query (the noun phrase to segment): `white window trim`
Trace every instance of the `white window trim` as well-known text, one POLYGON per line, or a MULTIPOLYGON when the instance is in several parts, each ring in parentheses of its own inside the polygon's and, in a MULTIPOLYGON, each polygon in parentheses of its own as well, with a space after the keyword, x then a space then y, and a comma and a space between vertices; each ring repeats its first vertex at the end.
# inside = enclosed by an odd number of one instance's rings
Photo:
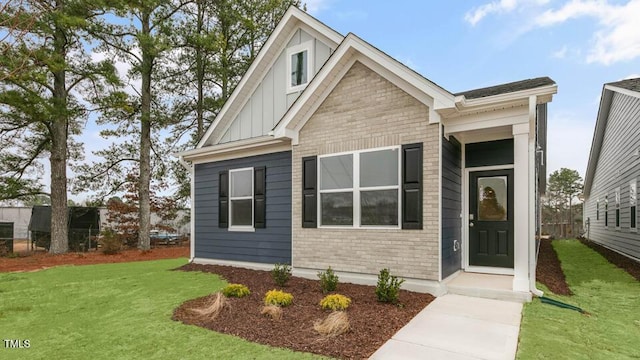
POLYGON ((629 185, 630 189, 629 196, 630 201, 629 202, 629 208, 630 220, 629 227, 631 232, 638 232, 637 225, 638 216, 637 195, 637 184, 636 179, 634 179, 629 181, 629 185), (636 221, 635 227, 631 227, 631 207, 635 207, 636 209, 635 219, 636 221), (636 198, 635 197, 634 203, 631 203, 631 187, 635 188, 634 189, 635 194, 636 198))
POLYGON ((303 90, 308 84, 310 82, 313 75, 315 53, 314 55, 314 40, 310 40, 291 47, 287 49, 286 54, 286 62, 287 66, 286 77, 286 90, 287 94, 297 92, 303 90), (307 50, 307 82, 299 85, 293 86, 291 84, 291 78, 292 68, 291 55, 301 52, 307 50))
POLYGON ((254 192, 255 188, 254 179, 254 167, 247 167, 245 168, 241 168, 229 170, 229 179, 228 183, 229 189, 228 188, 229 198, 228 210, 229 224, 228 231, 249 232, 255 232, 254 221, 254 196, 255 196, 254 192), (251 172, 251 196, 233 197, 232 194, 232 173, 237 172, 248 171, 249 169, 251 172), (251 225, 233 225, 232 200, 246 200, 251 199, 251 225))
POLYGON ((614 225, 616 230, 620 230, 621 220, 621 196, 620 187, 616 187, 614 191, 615 200, 614 215, 614 225))
POLYGON ((394 230, 401 229, 402 214, 401 177, 402 165, 401 146, 390 146, 370 149, 319 155, 317 163, 317 186, 318 190, 317 213, 317 218, 318 228, 333 229, 363 229, 394 230), (384 150, 397 150, 398 158, 398 180, 397 185, 365 187, 360 187, 360 154, 371 152, 382 151, 384 150), (361 191, 375 191, 377 190, 397 190, 398 198, 398 212, 397 226, 381 225, 360 225, 361 221, 361 212, 360 195, 361 191), (353 179, 353 186, 349 188, 321 190, 321 159, 333 157, 342 155, 352 155, 353 165, 352 173, 353 179), (353 195, 353 225, 322 225, 322 193, 341 193, 350 191, 353 195))

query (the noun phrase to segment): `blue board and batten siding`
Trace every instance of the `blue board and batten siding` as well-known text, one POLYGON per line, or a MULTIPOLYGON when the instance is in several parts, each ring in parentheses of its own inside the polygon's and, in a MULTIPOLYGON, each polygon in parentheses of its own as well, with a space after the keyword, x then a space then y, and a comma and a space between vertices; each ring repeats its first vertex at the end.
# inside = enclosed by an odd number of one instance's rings
POLYGON ((291 151, 269 154, 195 165, 195 197, 195 257, 199 258, 264 263, 291 263, 291 151), (218 226, 218 216, 219 172, 226 170, 266 166, 266 228, 256 228, 254 232, 244 232, 232 231, 218 226))
POLYGON ((462 180, 461 145, 452 135, 449 140, 445 139, 442 140, 442 236, 442 261, 441 266, 443 279, 453 274, 461 268, 461 253, 460 248, 462 240, 461 227, 462 198, 461 194, 462 186, 462 180))
MULTIPOLYGON (((638 152, 640 148, 640 99, 614 91, 604 134, 589 196, 585 203, 584 216, 590 222, 587 235, 589 239, 620 252, 636 258, 640 258, 640 234, 637 229, 631 229, 631 214, 629 198, 629 182, 636 179, 637 189, 640 189, 640 156, 638 152), (615 189, 620 188, 620 225, 617 229, 615 225, 616 218, 615 189), (605 227, 605 194, 608 198, 608 226, 605 227), (599 200, 599 217, 596 213, 596 205, 599 200)), ((640 225, 638 221, 638 212, 636 209, 636 226, 640 225)))

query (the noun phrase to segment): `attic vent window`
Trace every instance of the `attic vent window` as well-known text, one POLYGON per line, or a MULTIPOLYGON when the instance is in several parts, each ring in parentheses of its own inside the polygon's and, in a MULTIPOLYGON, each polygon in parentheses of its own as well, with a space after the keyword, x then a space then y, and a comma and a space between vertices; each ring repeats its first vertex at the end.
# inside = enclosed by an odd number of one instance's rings
POLYGON ((287 48, 287 93, 291 93, 301 91, 308 83, 312 75, 313 63, 313 41, 310 41, 287 48))

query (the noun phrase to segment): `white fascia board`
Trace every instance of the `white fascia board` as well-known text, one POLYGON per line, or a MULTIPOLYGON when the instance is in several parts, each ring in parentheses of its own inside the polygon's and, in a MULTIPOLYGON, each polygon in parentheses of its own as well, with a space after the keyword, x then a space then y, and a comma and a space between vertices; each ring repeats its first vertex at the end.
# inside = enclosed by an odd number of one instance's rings
MULTIPOLYGON (((356 59, 369 67, 374 67, 373 71, 382 72, 389 72, 380 74, 385 78, 406 91, 420 101, 429 106, 431 116, 439 121, 440 117, 436 110, 455 107, 454 98, 452 94, 426 79, 351 33, 349 33, 320 71, 309 84, 294 104, 288 111, 274 130, 275 138, 288 137, 285 130, 298 113, 314 95, 320 86, 328 77, 345 56, 349 56, 354 52, 358 54, 355 59, 346 63, 350 67, 356 59), (405 82, 418 91, 413 91, 400 82, 405 82)), ((294 127, 297 133, 309 117, 309 115, 294 127)), ((344 76, 344 71, 348 70, 348 66, 339 74, 344 76)), ((323 96, 328 96, 329 91, 324 91, 323 96)), ((314 100, 321 103, 324 99, 314 100)), ((343 76, 339 76, 338 81, 343 76)))
MULTIPOLYGON (((198 143, 196 148, 202 148, 209 139, 215 129, 220 123, 227 113, 232 104, 238 101, 246 102, 248 99, 237 99, 240 92, 246 87, 249 80, 254 77, 254 73, 261 63, 265 61, 269 62, 270 66, 265 66, 258 78, 262 79, 266 73, 274 63, 280 51, 277 52, 268 59, 265 58, 270 49, 274 46, 274 42, 279 38, 284 35, 283 32, 292 21, 298 21, 311 27, 326 39, 334 43, 329 45, 337 46, 343 40, 343 36, 303 11, 292 5, 287 11, 267 40, 243 77, 212 123, 198 143)), ((257 87, 259 80, 253 87, 257 87)), ((255 88, 249 93, 252 94, 255 88)))
POLYGON ((456 107, 460 112, 469 111, 474 111, 489 110, 511 104, 517 104, 520 102, 527 102, 531 96, 536 96, 537 99, 541 100, 547 97, 547 98, 557 93, 557 84, 534 88, 501 94, 472 99, 468 99, 463 95, 459 95, 455 97, 455 103, 456 107))
POLYGON ((640 98, 640 92, 634 91, 627 89, 611 85, 606 85, 603 87, 607 90, 615 91, 616 92, 629 96, 636 98, 640 98))
POLYGON ((350 33, 344 41, 353 43, 352 47, 368 58, 376 62, 388 70, 392 72, 397 76, 415 87, 434 99, 437 106, 434 110, 438 110, 444 108, 453 107, 454 103, 454 95, 432 82, 417 73, 404 65, 366 42, 355 35, 350 33))
POLYGON ((194 149, 177 154, 184 161, 196 163, 215 161, 237 157, 244 157, 249 153, 252 155, 257 155, 263 153, 267 153, 290 150, 291 145, 287 140, 279 139, 275 139, 271 136, 260 137, 248 139, 217 145, 194 149))
POLYGON ((587 168, 585 175, 584 189, 583 191, 585 198, 588 198, 590 194, 592 183, 596 168, 607 123, 612 99, 613 97, 613 91, 612 87, 605 85, 603 88, 592 141, 587 168))

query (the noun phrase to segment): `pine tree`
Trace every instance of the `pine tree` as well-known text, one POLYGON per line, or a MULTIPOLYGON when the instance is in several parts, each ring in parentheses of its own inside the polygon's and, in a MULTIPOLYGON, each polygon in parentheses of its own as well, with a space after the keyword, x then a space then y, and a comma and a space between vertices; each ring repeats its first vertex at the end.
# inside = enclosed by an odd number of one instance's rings
POLYGON ((7 33, 21 33, 20 37, 12 37, 5 47, 0 62, 0 139, 3 145, 0 151, 0 163, 3 172, 0 181, 0 198, 20 198, 44 193, 42 184, 36 179, 42 174, 42 166, 37 159, 48 155, 51 174, 51 253, 62 253, 68 251, 67 178, 68 161, 78 159, 82 156, 81 145, 74 141, 73 136, 79 134, 88 111, 79 94, 89 97, 102 92, 106 86, 118 84, 113 66, 108 62, 92 62, 86 51, 90 35, 88 31, 96 13, 91 1, 75 0, 55 0, 45 1, 25 0, 8 4, 4 10, 0 24, 11 24, 12 29, 0 28, 7 33))

